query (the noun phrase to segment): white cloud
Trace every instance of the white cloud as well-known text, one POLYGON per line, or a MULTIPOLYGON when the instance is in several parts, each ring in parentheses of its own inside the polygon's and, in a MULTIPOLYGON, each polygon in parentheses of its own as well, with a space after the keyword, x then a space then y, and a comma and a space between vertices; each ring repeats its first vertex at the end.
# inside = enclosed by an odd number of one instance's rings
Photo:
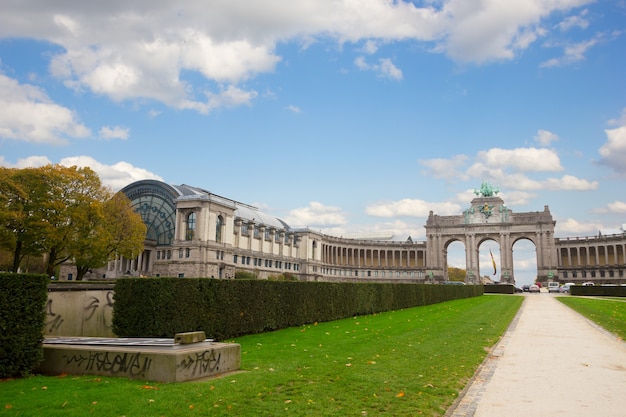
MULTIPOLYGON (((88 167, 97 173, 103 185, 107 186, 116 191, 135 181, 146 179, 153 179, 163 181, 161 177, 142 168, 136 167, 126 162, 121 161, 112 165, 108 165, 100 162, 89 156, 74 156, 61 159, 57 164, 69 167, 75 166, 80 167, 88 167)), ((14 164, 10 164, 0 156, 0 165, 20 169, 32 167, 39 167, 54 163, 44 156, 32 156, 19 160, 14 164)))
MULTIPOLYGON (((306 0, 293 2, 274 0, 255 2, 236 0, 208 4, 199 0, 188 1, 176 7, 166 0, 114 2, 105 4, 66 2, 52 6, 48 0, 6 3, 0 16, 0 38, 29 38, 46 40, 61 47, 63 51, 50 59, 50 72, 76 91, 89 90, 117 101, 141 99, 156 100, 174 108, 195 110, 206 113, 218 106, 247 104, 257 95, 251 91, 234 101, 204 100, 206 82, 193 83, 187 73, 199 74, 208 82, 223 86, 222 91, 235 87, 244 92, 241 83, 261 73, 271 73, 282 60, 276 51, 279 43, 298 42, 305 47, 321 40, 339 44, 364 42, 362 52, 372 56, 385 43, 408 40, 434 45, 432 51, 441 52, 458 61, 479 63, 512 58, 546 33, 541 23, 553 14, 565 15, 562 27, 583 24, 583 15, 568 17, 570 11, 593 0, 567 0, 551 1, 521 0, 514 2, 471 0, 426 1, 417 6, 411 1, 370 0, 365 2, 351 0, 323 1, 306 0)), ((402 79, 403 73, 390 59, 384 58, 371 67, 381 76, 396 80, 402 79)), ((221 91, 210 91, 208 97, 223 97, 221 91)), ((585 51, 571 51, 568 56, 579 56, 585 51)))
POLYGON ((312 228, 321 227, 327 227, 347 224, 348 222, 346 215, 340 208, 331 206, 326 206, 318 202, 310 202, 308 207, 298 208, 290 211, 288 216, 283 220, 292 227, 308 227, 312 228))
POLYGON ((541 129, 539 129, 536 136, 534 136, 534 139, 537 144, 541 146, 548 146, 553 142, 558 140, 559 139, 558 135, 555 134, 549 131, 541 129))
POLYGON ((573 16, 569 16, 560 22, 557 26, 560 30, 564 32, 574 28, 586 29, 589 25, 589 21, 585 17, 588 13, 588 9, 584 9, 579 15, 573 16))
POLYGON ((446 215, 459 214, 462 210, 461 206, 457 204, 449 202, 433 203, 415 199, 403 199, 398 201, 384 202, 373 204, 367 207, 365 211, 368 215, 376 217, 427 217, 431 210, 441 215, 446 215))
POLYGON ((119 126, 109 127, 110 126, 105 126, 100 129, 99 136, 105 139, 128 139, 129 133, 129 128, 123 128, 119 126))
POLYGON ((565 46, 563 56, 557 58, 553 58, 540 64, 540 67, 545 68, 558 67, 572 64, 584 60, 586 51, 594 46, 599 42, 599 38, 594 38, 589 40, 577 43, 573 43, 565 46))
POLYGON ((215 109, 223 107, 235 107, 241 105, 249 105, 254 98, 258 95, 256 91, 246 91, 235 86, 230 86, 216 94, 209 91, 205 91, 206 101, 184 100, 176 104, 178 108, 183 109, 194 110, 206 115, 215 109))
POLYGON ((4 166, 10 168, 16 168, 20 169, 34 167, 40 167, 53 163, 45 156, 31 156, 26 158, 18 159, 16 163, 13 164, 5 160, 4 157, 0 156, 0 166, 4 166))
POLYGON ((418 160, 419 164, 427 168, 427 170, 423 172, 427 175, 433 176, 435 178, 439 178, 451 180, 452 179, 467 179, 467 175, 462 172, 462 170, 468 158, 466 155, 456 155, 449 159, 439 158, 435 158, 427 160, 418 160))
POLYGON ((388 58, 383 58, 379 59, 378 64, 368 64, 363 56, 360 56, 355 59, 355 64, 360 70, 371 71, 376 72, 379 77, 399 81, 403 79, 403 74, 401 70, 394 65, 392 61, 388 58))
POLYGON ((112 165, 107 165, 100 162, 89 156, 76 156, 72 157, 67 157, 60 160, 59 164, 69 167, 73 166, 82 167, 88 167, 97 173, 103 185, 107 186, 116 191, 133 182, 145 179, 153 179, 162 181, 161 177, 146 170, 141 168, 135 167, 127 162, 121 161, 112 165))
POLYGON ((524 49, 539 37, 545 35, 545 29, 540 26, 543 19, 554 12, 567 12, 571 9, 590 2, 586 0, 580 0, 552 2, 539 2, 531 0, 525 0, 513 2, 452 0, 444 3, 442 12, 447 16, 448 20, 442 49, 455 60, 478 63, 496 60, 505 60, 512 59, 518 51, 524 49))
POLYGON ((624 108, 619 118, 609 120, 608 123, 611 126, 626 126, 626 108, 624 108))
POLYGON ((557 220, 555 228, 555 235, 563 237, 572 236, 597 236, 600 230, 604 229, 604 225, 597 223, 583 223, 571 218, 563 220, 557 220))
POLYGON ((541 189, 552 190, 584 191, 596 190, 600 184, 596 181, 589 181, 584 179, 580 179, 574 176, 570 175, 565 175, 560 178, 549 178, 541 182, 541 189))
POLYGON ((362 49, 362 52, 369 55, 375 54, 378 50, 378 43, 371 39, 366 41, 362 49))
POLYGON ((619 214, 621 215, 626 214, 626 202, 620 201, 616 201, 609 203, 606 207, 598 208, 592 211, 595 213, 604 214, 619 214))
POLYGON ((613 169, 617 173, 621 175, 626 175, 626 165, 624 162, 626 159, 626 123, 625 125, 612 129, 605 130, 607 137, 607 142, 598 150, 601 156, 600 163, 613 169))
POLYGON ((0 138, 43 144, 66 144, 68 137, 77 138, 82 138, 90 135, 90 130, 81 123, 76 115, 69 109, 53 102, 41 88, 28 84, 21 84, 17 81, 0 73, 0 134, 0 138))
POLYGON ((551 172, 563 170, 558 156, 556 152, 552 150, 543 148, 519 148, 511 149, 493 148, 486 151, 479 152, 476 159, 485 165, 491 168, 506 168, 515 171, 527 172, 531 171, 540 172, 551 172))
POLYGON ((299 114, 301 113, 301 109, 299 107, 292 105, 288 105, 286 109, 293 113, 299 114))

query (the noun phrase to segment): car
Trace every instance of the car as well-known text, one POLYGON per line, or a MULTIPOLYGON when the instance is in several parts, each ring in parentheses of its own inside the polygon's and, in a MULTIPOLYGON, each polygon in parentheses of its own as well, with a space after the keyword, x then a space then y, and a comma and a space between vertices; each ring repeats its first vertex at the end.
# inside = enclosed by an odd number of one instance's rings
POLYGON ((570 293, 570 287, 574 285, 573 283, 567 283, 565 284, 559 288, 559 292, 562 293, 566 293, 566 294, 570 293))
POLYGON ((537 292, 535 293, 540 293, 540 287, 538 285, 534 284, 529 287, 529 292, 532 293, 537 292))
POLYGON ((523 292, 529 292, 530 285, 523 285, 522 288, 523 292))
POLYGON ((549 282, 548 285, 548 292, 550 293, 555 292, 559 292, 559 290, 560 286, 558 282, 549 282))
POLYGON ((523 289, 518 287, 515 287, 515 292, 518 293, 522 293, 523 291, 523 289))

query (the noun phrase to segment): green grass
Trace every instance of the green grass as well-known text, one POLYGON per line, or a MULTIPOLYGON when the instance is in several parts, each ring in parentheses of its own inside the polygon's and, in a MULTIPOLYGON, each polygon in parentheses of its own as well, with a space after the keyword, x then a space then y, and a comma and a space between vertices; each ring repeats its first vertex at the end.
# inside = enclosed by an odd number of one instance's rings
POLYGON ((605 329, 615 334, 622 339, 626 339, 626 300, 613 298, 597 298, 575 297, 556 297, 559 301, 593 321, 605 329))
POLYGON ((500 295, 488 295, 434 305, 305 326, 235 339, 242 347, 242 372, 200 382, 158 383, 105 377, 85 376, 34 377, 0 382, 0 415, 27 416, 190 416, 194 415, 273 416, 441 416, 453 402, 484 359, 490 347, 497 342, 521 305, 523 297, 500 295))

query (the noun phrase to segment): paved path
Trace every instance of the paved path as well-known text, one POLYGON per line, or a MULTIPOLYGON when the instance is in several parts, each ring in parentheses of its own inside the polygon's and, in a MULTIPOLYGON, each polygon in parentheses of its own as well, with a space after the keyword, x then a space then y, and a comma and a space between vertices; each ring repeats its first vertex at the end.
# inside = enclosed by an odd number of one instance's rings
POLYGON ((542 417, 561 416, 626 417, 626 343, 595 325, 588 320, 556 300, 554 295, 546 293, 536 294, 527 294, 521 309, 501 341, 495 347, 457 403, 445 416, 454 417, 542 417))

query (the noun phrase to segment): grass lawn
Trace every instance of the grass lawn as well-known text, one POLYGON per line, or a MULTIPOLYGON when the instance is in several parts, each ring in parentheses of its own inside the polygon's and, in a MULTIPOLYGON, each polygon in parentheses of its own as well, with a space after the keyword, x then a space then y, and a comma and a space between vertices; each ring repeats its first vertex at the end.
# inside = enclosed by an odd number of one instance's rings
POLYGON ((556 297, 559 301, 573 309, 599 325, 610 332, 614 333, 622 339, 626 339, 626 299, 622 298, 598 298, 576 297, 568 296, 566 297, 556 297))
POLYGON ((487 295, 479 297, 397 311, 310 325, 235 339, 242 347, 242 371, 211 380, 179 383, 160 383, 104 377, 84 376, 31 377, 0 382, 0 416, 169 416, 285 416, 441 416, 453 402, 484 359, 490 347, 497 342, 520 307, 524 297, 504 295, 487 295))

